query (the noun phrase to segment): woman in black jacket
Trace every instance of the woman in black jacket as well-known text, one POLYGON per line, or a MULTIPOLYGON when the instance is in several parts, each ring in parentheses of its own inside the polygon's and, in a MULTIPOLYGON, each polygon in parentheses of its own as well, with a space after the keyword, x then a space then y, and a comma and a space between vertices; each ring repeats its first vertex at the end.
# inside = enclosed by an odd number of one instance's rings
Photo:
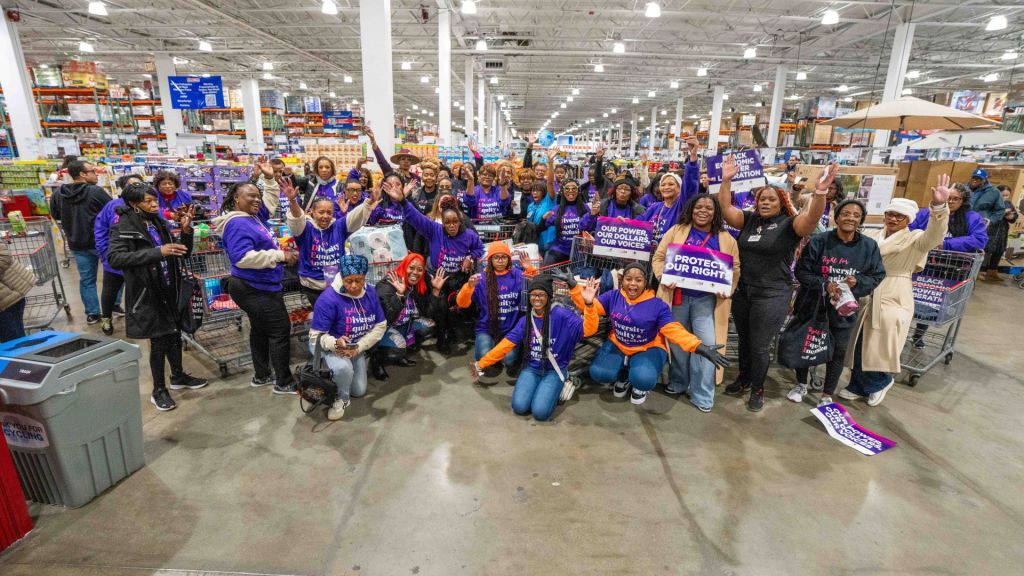
POLYGON ((425 260, 419 253, 409 253, 395 270, 388 272, 387 277, 376 284, 375 289, 389 327, 371 357, 371 373, 376 380, 387 380, 388 375, 384 367, 389 360, 402 367, 414 366, 415 362, 407 357, 407 351, 422 344, 424 340, 433 335, 437 320, 444 314, 446 304, 441 292, 447 278, 443 269, 439 269, 428 285, 426 281, 425 260))
POLYGON ((149 185, 141 182, 129 185, 121 195, 126 205, 118 208, 119 222, 110 232, 108 259, 111 266, 124 272, 125 284, 126 333, 129 338, 150 338, 150 366, 153 382, 152 404, 160 411, 173 410, 176 406, 166 387, 164 365, 165 359, 171 368, 170 389, 201 389, 208 384, 207 380, 189 376, 183 369, 181 339, 178 324, 177 302, 181 279, 179 258, 190 256, 193 241, 192 226, 193 208, 179 213, 180 243, 173 241, 167 222, 160 216, 157 192, 149 185))

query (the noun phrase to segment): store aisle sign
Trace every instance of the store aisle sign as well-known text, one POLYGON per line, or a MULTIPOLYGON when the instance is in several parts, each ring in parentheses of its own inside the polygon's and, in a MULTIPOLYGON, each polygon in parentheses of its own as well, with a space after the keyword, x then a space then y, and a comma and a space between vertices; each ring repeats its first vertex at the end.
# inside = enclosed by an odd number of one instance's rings
POLYGON ((719 294, 727 297, 732 291, 733 269, 733 257, 727 254, 699 246, 680 244, 670 244, 666 251, 664 270, 661 282, 665 284, 673 284, 679 288, 719 294))
POLYGON ((595 230, 593 252, 594 256, 603 256, 648 261, 651 255, 650 250, 653 233, 653 225, 649 222, 609 217, 599 217, 595 230))
POLYGON ((353 129, 353 113, 350 111, 328 111, 323 113, 323 128, 340 129, 353 129))
MULTIPOLYGON (((759 153, 755 150, 745 150, 733 154, 740 171, 732 180, 731 188, 733 193, 751 190, 764 186, 766 182, 764 171, 759 153)), ((719 191, 722 181, 722 173, 721 166, 726 155, 715 155, 707 158, 708 190, 713 194, 719 191)))
POLYGON ((831 403, 811 409, 812 414, 824 425, 829 436, 842 443, 868 456, 876 455, 896 446, 896 442, 871 431, 856 423, 844 407, 835 403, 831 403))
POLYGON ((41 423, 22 415, 11 413, 0 413, 0 427, 9 446, 21 448, 45 448, 50 445, 46 431, 41 423))
POLYGON ((224 108, 224 96, 221 76, 212 76, 205 78, 194 76, 169 76, 168 79, 173 109, 191 109, 224 108))

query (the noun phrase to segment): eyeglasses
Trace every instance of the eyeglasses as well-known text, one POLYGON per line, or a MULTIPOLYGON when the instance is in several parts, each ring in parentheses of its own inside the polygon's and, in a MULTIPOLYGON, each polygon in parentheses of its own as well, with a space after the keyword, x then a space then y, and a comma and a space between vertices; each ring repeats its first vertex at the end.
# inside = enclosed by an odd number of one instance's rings
POLYGON ((441 190, 449 190, 449 191, 453 189, 453 187, 449 185, 450 186, 439 186, 438 188, 441 190))
POLYGON ((898 222, 904 220, 910 220, 907 216, 899 213, 891 212, 885 212, 884 216, 886 220, 892 220, 898 222))

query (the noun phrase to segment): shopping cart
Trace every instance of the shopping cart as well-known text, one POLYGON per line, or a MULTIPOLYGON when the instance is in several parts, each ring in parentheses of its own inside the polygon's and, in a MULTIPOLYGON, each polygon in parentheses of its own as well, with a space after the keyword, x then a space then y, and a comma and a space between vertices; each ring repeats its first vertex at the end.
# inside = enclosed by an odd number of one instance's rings
POLYGON ((6 243, 10 255, 35 274, 36 281, 25 297, 24 326, 27 331, 45 329, 50 325, 62 309, 70 321, 71 312, 59 271, 57 255, 55 249, 52 221, 46 217, 25 217, 24 227, 13 225, 10 220, 4 219, 0 220, 0 240, 6 243))
POLYGON ((914 319, 915 324, 910 333, 901 355, 901 365, 909 374, 908 384, 915 387, 919 377, 941 361, 948 365, 952 359, 955 345, 966 304, 972 292, 984 258, 984 253, 968 253, 934 250, 929 253, 924 270, 913 276, 915 308, 914 319))
POLYGON ((186 268, 196 275, 203 292, 204 302, 204 315, 201 327, 193 334, 182 334, 186 349, 193 348, 218 364, 222 378, 229 375, 229 366, 241 367, 251 362, 247 330, 247 318, 221 286, 221 280, 230 275, 230 263, 216 237, 211 237, 209 246, 202 246, 203 250, 192 254, 186 264, 186 268))
POLYGON ((511 240, 514 234, 517 222, 503 219, 487 219, 483 220, 475 219, 471 222, 482 243, 487 244, 494 241, 505 240, 511 240))
MULTIPOLYGON (((570 256, 570 267, 578 275, 600 276, 604 272, 623 268, 628 264, 634 262, 650 262, 651 254, 647 254, 645 259, 595 255, 594 240, 590 235, 581 235, 574 238, 570 256)), ((649 281, 654 274, 648 265, 649 281)))

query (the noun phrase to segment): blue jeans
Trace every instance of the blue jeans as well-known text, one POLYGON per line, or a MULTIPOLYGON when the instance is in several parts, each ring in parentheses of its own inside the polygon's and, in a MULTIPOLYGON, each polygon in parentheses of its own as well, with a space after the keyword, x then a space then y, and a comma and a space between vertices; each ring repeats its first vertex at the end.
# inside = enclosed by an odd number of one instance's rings
POLYGON ((99 255, 95 249, 75 250, 73 252, 80 278, 79 285, 80 295, 87 315, 100 316, 101 312, 100 303, 97 290, 97 279, 99 263, 99 255))
POLYGON ((849 383, 846 389, 861 396, 867 396, 872 393, 880 391, 890 382, 891 374, 883 372, 864 371, 862 368, 862 352, 863 332, 858 337, 854 353, 854 362, 849 383))
MULTIPOLYGON (((660 348, 651 348, 628 357, 628 369, 626 378, 632 387, 641 391, 648 391, 653 389, 656 385, 667 358, 666 352, 660 348)), ((596 354, 589 370, 591 378, 602 384, 608 384, 619 380, 627 357, 611 340, 607 340, 596 354)))
POLYGON ((432 334, 435 324, 432 320, 423 318, 416 318, 412 322, 389 327, 377 346, 382 349, 396 349, 405 350, 408 346, 408 342, 406 336, 411 331, 415 337, 415 341, 421 342, 432 334))
MULTIPOLYGON (((709 360, 696 354, 689 353, 674 344, 669 344, 672 357, 669 376, 668 391, 675 393, 689 392, 692 403, 699 407, 711 409, 714 402, 715 380, 715 367, 709 360)), ((710 345, 715 342, 715 333, 714 310, 718 299, 713 293, 705 296, 694 297, 689 295, 684 295, 681 304, 672 308, 674 319, 703 342, 710 345)))
MULTIPOLYGON (((322 361, 332 372, 332 379, 338 387, 338 398, 347 401, 353 398, 358 398, 364 396, 367 390, 367 368, 365 354, 360 354, 351 359, 342 357, 336 354, 322 352, 322 361)), ((315 342, 310 342, 310 352, 315 354, 315 342)))
POLYGON ((26 301, 22 298, 4 310, 0 311, 0 342, 4 342, 16 339, 25 336, 25 332, 23 319, 26 301))
MULTIPOLYGON (((483 332, 478 332, 475 336, 475 359, 478 361, 483 358, 486 354, 494 348, 496 344, 493 337, 489 333, 483 332)), ((517 346, 504 357, 502 364, 507 367, 511 367, 515 366, 519 352, 519 347, 517 346)))
POLYGON ((532 414, 536 421, 546 421, 552 416, 562 389, 563 383, 554 369, 540 370, 530 367, 525 367, 518 377, 513 392, 511 403, 513 411, 519 415, 532 414))

